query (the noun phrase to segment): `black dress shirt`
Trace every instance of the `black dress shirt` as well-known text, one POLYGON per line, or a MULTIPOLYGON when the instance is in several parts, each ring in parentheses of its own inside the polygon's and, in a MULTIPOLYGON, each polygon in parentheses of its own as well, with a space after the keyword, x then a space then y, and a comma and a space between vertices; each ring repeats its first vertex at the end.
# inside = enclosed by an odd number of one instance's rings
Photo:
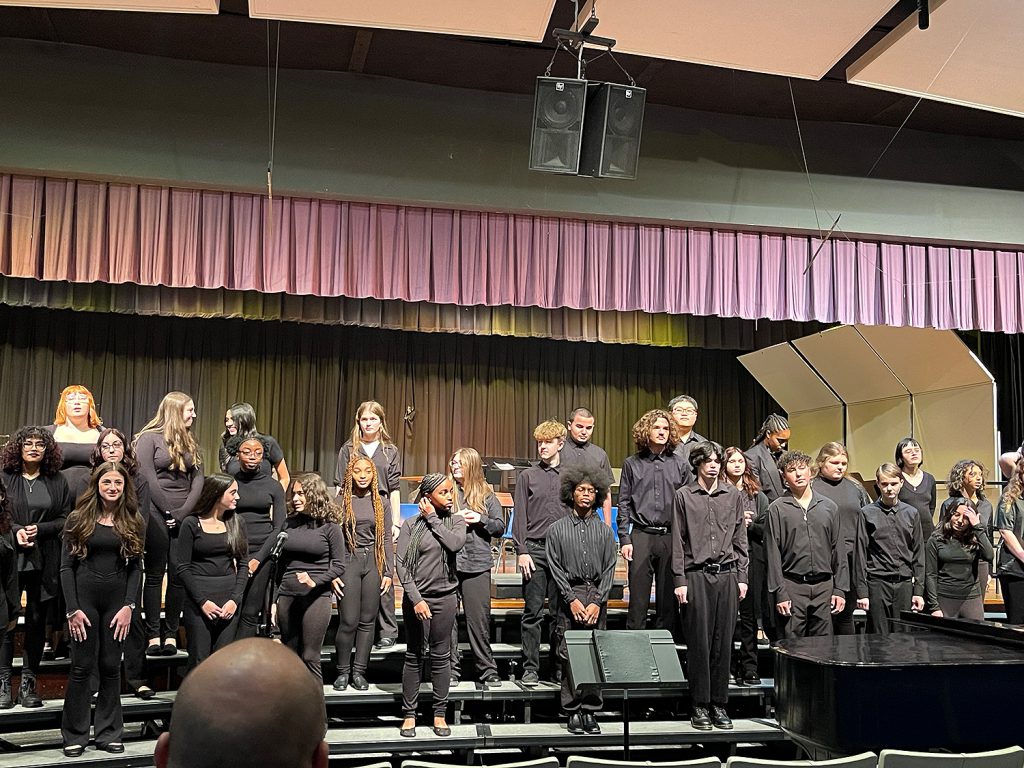
POLYGON ((880 500, 864 506, 859 522, 855 558, 855 579, 858 598, 868 598, 867 580, 869 576, 887 579, 914 579, 914 596, 924 596, 924 549, 921 533, 921 523, 918 511, 904 502, 897 502, 895 507, 885 507, 880 500))
POLYGON ((754 471, 757 475, 762 489, 770 502, 785 495, 787 491, 782 481, 781 474, 776 464, 777 459, 768 448, 763 440, 744 452, 754 471))
POLYGON ((692 430, 686 438, 680 440, 675 449, 681 456, 683 461, 689 466, 689 456, 691 451, 697 444, 708 440, 709 439, 692 430))
POLYGON ((566 440, 560 453, 560 465, 564 467, 585 465, 590 467, 598 473, 600 479, 610 487, 615 482, 608 456, 604 449, 588 441, 582 444, 576 442, 570 435, 566 440))
POLYGON ((626 458, 620 477, 617 520, 620 546, 631 544, 631 526, 665 528, 671 528, 673 517, 673 502, 676 491, 693 480, 691 470, 682 453, 677 449, 666 450, 659 454, 643 451, 626 458))
POLYGON ((731 484, 719 482, 709 494, 697 480, 678 489, 674 498, 672 568, 676 588, 687 585, 687 571, 706 565, 716 564, 729 566, 736 571, 738 583, 747 583, 748 557, 748 546, 741 491, 731 484))
POLYGON ((512 540, 518 554, 528 554, 526 540, 543 540, 551 524, 566 514, 566 509, 561 500, 561 479, 559 466, 552 467, 543 461, 520 472, 517 479, 514 495, 514 518, 512 526, 512 540))
POLYGON ((551 525, 546 536, 546 550, 549 567, 562 598, 570 605, 576 598, 573 588, 583 585, 596 587, 601 605, 607 604, 611 589, 617 557, 617 549, 612 532, 597 513, 593 511, 583 519, 567 508, 566 515, 551 525))
POLYGON ((849 573, 846 554, 840 551, 841 524, 837 507, 829 498, 813 493, 807 510, 793 496, 784 496, 771 503, 768 509, 768 520, 765 542, 768 570, 768 590, 774 595, 776 604, 790 599, 786 585, 787 577, 798 581, 818 577, 832 576, 834 583, 833 594, 843 597, 849 586, 849 573))

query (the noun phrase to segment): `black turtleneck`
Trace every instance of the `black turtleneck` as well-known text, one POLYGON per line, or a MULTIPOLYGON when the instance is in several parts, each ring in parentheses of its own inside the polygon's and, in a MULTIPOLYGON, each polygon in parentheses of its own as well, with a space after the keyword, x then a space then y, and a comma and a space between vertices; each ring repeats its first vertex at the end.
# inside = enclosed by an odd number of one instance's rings
POLYGON ((238 485, 239 496, 236 513, 240 515, 245 523, 250 558, 254 558, 262 562, 268 554, 274 543, 274 533, 283 526, 286 514, 283 490, 281 485, 261 466, 254 472, 238 471, 235 475, 238 485))

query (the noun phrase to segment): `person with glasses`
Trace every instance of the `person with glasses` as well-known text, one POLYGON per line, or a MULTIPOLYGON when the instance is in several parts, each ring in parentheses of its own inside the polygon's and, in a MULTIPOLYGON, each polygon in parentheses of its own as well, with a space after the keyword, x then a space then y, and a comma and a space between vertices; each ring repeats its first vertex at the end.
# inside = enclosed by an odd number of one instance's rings
MULTIPOLYGON (((488 686, 500 686, 500 680, 490 644, 490 614, 492 553, 491 542, 493 538, 501 536, 505 528, 501 504, 485 480, 481 457, 474 448, 458 448, 448 463, 455 483, 455 511, 462 514, 467 524, 466 545, 456 553, 457 591, 465 613, 467 633, 477 668, 479 681, 488 686)), ((452 627, 452 683, 458 683, 461 677, 461 661, 458 649, 458 622, 452 627)))
POLYGON ((668 409, 676 425, 678 440, 676 449, 680 454, 684 462, 688 460, 690 451, 699 443, 709 439, 697 433, 694 428, 698 415, 699 408, 696 400, 688 395, 680 395, 669 400, 668 409))
MULTIPOLYGON (((0 467, 10 503, 18 555, 19 595, 25 593, 25 631, 22 672, 18 696, 23 707, 36 708, 44 705, 37 691, 36 677, 43 654, 47 613, 59 590, 60 538, 66 518, 73 504, 66 480, 60 472, 63 456, 52 434, 43 427, 30 426, 21 428, 4 447, 0 459, 0 467)), ((11 684, 13 658, 13 637, 8 632, 0 652, 0 708, 12 708, 15 702, 11 684)))

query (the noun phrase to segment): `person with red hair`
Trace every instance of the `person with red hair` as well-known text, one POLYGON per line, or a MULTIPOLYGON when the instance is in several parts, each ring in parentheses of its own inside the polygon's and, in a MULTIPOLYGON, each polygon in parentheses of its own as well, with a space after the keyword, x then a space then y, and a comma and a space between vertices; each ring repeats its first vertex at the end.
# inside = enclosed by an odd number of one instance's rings
POLYGON ((88 485, 92 469, 92 452, 99 438, 99 431, 103 423, 98 414, 94 396, 85 386, 76 384, 65 387, 58 400, 53 424, 46 427, 60 447, 63 460, 61 472, 67 482, 73 503, 88 485))

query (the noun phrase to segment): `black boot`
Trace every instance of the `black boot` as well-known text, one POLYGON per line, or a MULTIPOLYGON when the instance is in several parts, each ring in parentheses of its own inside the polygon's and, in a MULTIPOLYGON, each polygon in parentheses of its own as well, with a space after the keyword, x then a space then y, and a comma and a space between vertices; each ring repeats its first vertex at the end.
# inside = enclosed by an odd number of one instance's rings
POLYGON ((13 707, 15 702, 12 694, 10 674, 0 677, 0 709, 9 709, 13 707))
POLYGON ((22 671, 19 695, 22 706, 26 708, 38 708, 43 706, 43 702, 36 689, 36 678, 33 673, 22 671))

